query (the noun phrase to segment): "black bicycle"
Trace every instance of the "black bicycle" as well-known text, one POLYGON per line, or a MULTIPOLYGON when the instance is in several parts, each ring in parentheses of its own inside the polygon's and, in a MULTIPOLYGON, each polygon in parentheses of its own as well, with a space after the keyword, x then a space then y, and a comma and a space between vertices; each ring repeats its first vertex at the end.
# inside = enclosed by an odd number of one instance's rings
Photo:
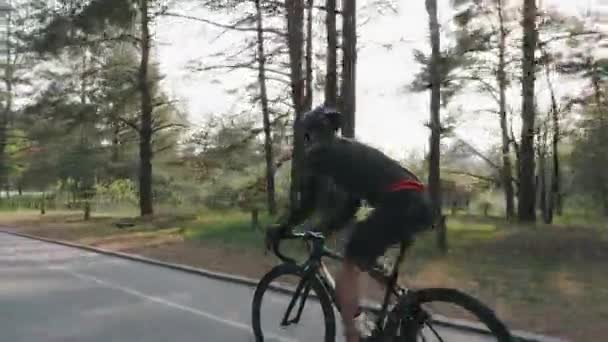
MULTIPOLYGON (((372 277, 386 286, 381 306, 373 307, 362 306, 361 310, 367 317, 366 322, 370 329, 361 341, 388 342, 405 342, 430 341, 432 337, 437 341, 456 341, 485 340, 503 342, 513 342, 509 329, 496 317, 493 311, 476 299, 457 290, 447 288, 407 289, 398 284, 398 269, 404 257, 406 246, 403 242, 399 247, 399 253, 392 269, 379 263, 373 268, 367 271, 372 277), (453 322, 430 313, 434 310, 425 307, 436 303, 449 304, 468 312, 468 317, 477 318, 482 324, 467 324, 463 326, 470 332, 464 334, 460 323, 457 330, 453 322), (479 336, 484 335, 486 339, 470 339, 472 335, 479 336)), ((281 253, 279 240, 273 246, 273 251, 284 263, 275 267, 262 278, 255 289, 252 305, 252 324, 256 342, 262 342, 272 340, 275 336, 288 334, 288 327, 303 324, 303 312, 306 304, 312 302, 320 304, 320 309, 313 312, 309 318, 318 319, 321 314, 324 319, 323 332, 318 325, 307 325, 304 331, 318 333, 322 337, 293 336, 292 340, 303 340, 307 342, 336 342, 336 317, 334 305, 339 312, 339 306, 336 298, 334 281, 322 259, 326 257, 337 260, 343 260, 342 256, 326 247, 325 238, 321 233, 308 231, 290 234, 282 239, 299 239, 305 241, 309 249, 309 257, 302 265, 281 253), (267 300, 269 312, 277 313, 280 318, 279 326, 277 332, 262 328, 261 308, 267 300), (289 284, 295 286, 286 286, 277 280, 285 275, 294 278, 289 284)))

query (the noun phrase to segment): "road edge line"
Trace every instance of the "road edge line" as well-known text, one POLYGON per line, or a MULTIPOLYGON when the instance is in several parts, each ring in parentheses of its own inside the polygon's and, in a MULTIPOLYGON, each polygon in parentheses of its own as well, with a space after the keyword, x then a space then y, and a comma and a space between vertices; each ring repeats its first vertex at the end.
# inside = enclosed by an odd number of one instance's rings
MULTIPOLYGON (((151 265, 163 267, 193 274, 218 280, 244 285, 255 288, 260 280, 258 279, 233 275, 190 266, 182 264, 167 262, 134 254, 115 251, 57 239, 48 238, 30 234, 9 230, 5 228, 0 228, 0 232, 15 236, 51 243, 114 257, 122 258, 151 265)), ((516 330, 510 330, 513 337, 517 338, 516 342, 568 342, 568 340, 516 330)), ((441 318, 436 322, 456 329, 465 330, 472 330, 479 331, 480 329, 469 323, 441 316, 441 318)), ((275 291, 287 294, 293 293, 293 290, 283 286, 270 286, 275 291)), ((373 310, 373 307, 364 307, 369 310, 373 310)))

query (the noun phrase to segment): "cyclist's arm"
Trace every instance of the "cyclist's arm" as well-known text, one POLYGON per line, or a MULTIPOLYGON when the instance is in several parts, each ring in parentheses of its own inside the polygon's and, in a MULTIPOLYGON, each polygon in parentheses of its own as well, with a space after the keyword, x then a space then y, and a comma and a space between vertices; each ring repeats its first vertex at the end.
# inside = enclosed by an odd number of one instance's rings
POLYGON ((315 207, 317 197, 318 185, 319 181, 317 176, 314 175, 306 169, 301 181, 301 187, 299 192, 300 196, 300 202, 298 207, 291 207, 289 210, 287 216, 280 220, 282 233, 300 224, 310 216, 315 207))

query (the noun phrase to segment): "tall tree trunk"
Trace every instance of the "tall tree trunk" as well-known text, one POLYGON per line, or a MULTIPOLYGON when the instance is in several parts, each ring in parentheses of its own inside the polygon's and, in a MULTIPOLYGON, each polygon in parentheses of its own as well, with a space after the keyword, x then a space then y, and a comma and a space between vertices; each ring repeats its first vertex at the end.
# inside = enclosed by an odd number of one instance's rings
POLYGON ((149 19, 148 0, 140 0, 141 57, 138 76, 138 83, 141 99, 141 116, 140 118, 141 126, 139 130, 140 146, 139 194, 140 216, 153 215, 152 186, 152 116, 153 109, 152 102, 152 98, 149 83, 149 60, 151 40, 149 29, 149 19))
POLYGON ((342 78, 342 83, 340 99, 341 110, 344 116, 342 131, 343 136, 354 138, 355 134, 356 91, 356 70, 357 52, 356 47, 357 43, 356 20, 356 0, 342 0, 343 29, 342 32, 343 37, 342 42, 343 59, 342 78))
MULTIPOLYGON (((603 109, 602 92, 600 82, 600 74, 597 61, 592 61, 592 78, 591 78, 594 94, 594 98, 596 109, 599 113, 604 114, 602 113, 603 109)), ((604 215, 606 217, 608 217, 608 190, 606 186, 602 186, 603 190, 601 193, 601 199, 604 215)), ((598 128, 601 132, 606 132, 606 121, 604 115, 600 115, 599 119, 598 128)), ((598 177, 597 184, 603 184, 603 180, 602 177, 598 177)))
POLYGON ((112 163, 118 163, 118 162, 120 158, 120 136, 119 138, 120 130, 120 125, 117 119, 115 119, 111 122, 112 130, 112 138, 111 155, 110 159, 112 163))
MULTIPOLYGON (((519 170, 520 168, 520 155, 519 153, 520 151, 518 142, 517 142, 515 134, 513 130, 513 114, 512 114, 508 123, 510 143, 515 155, 515 170, 519 170)), ((514 193, 514 197, 517 199, 519 196, 519 182, 515 180, 514 193)))
MULTIPOLYGON (((440 65, 441 61, 440 48, 440 38, 436 0, 426 0, 426 7, 429 17, 430 39, 432 51, 431 60, 429 69, 430 73, 431 92, 430 97, 430 125, 431 131, 430 140, 429 163, 429 178, 428 183, 435 221, 439 223, 442 214, 441 209, 440 163, 440 148, 441 128, 440 115, 441 87, 440 65)), ((444 253, 447 251, 447 238, 445 229, 438 229, 437 243, 440 250, 444 253)))
MULTIPOLYGON (((80 135, 80 144, 83 146, 89 146, 88 140, 87 119, 86 121, 87 110, 86 106, 87 102, 87 93, 86 95, 87 87, 87 54, 86 56, 87 49, 83 47, 82 54, 82 65, 81 86, 80 95, 81 107, 80 112, 81 116, 80 135)), ((94 180, 86 175, 81 178, 80 192, 80 199, 85 201, 83 209, 83 217, 86 222, 90 217, 90 210, 89 197, 94 186, 94 180)))
POLYGON ((551 187, 552 197, 552 201, 555 211, 558 216, 561 216, 563 212, 563 201, 561 181, 561 173, 559 157, 559 141, 561 138, 561 134, 559 112, 553 86, 549 78, 548 71, 547 72, 547 76, 551 91, 552 113, 553 132, 552 141, 552 183, 551 187))
POLYGON ((548 124, 543 124, 541 128, 542 132, 540 132, 540 140, 538 143, 538 159, 539 163, 538 168, 538 193, 539 205, 541 209, 543 221, 546 225, 552 222, 553 211, 552 202, 548 177, 550 171, 547 167, 547 160, 548 148, 547 144, 548 138, 548 124))
MULTIPOLYGON (((5 67, 5 79, 4 79, 6 90, 6 104, 4 108, 2 108, 0 115, 0 185, 8 184, 8 159, 6 155, 6 149, 8 138, 9 121, 12 111, 13 91, 12 93, 13 81, 13 75, 12 66, 13 66, 11 54, 11 46, 7 44, 5 67)), ((11 26, 11 22, 12 20, 11 13, 9 10, 6 25, 6 38, 9 43, 12 35, 11 26)))
POLYGON ((7 138, 8 128, 8 118, 10 111, 8 103, 6 107, 1 110, 0 117, 0 186, 8 183, 8 162, 6 154, 6 149, 8 137, 7 138))
POLYGON ((264 145, 266 168, 266 182, 267 204, 267 208, 270 215, 275 215, 276 211, 275 186, 274 176, 275 170, 273 151, 272 134, 270 124, 270 117, 267 90, 265 70, 266 59, 264 46, 263 19, 260 0, 256 0, 255 3, 256 8, 258 60, 258 78, 260 89, 261 104, 263 117, 264 139, 264 145))
POLYGON ((510 151, 510 143, 507 116, 506 89, 507 89, 505 54, 506 50, 506 42, 507 34, 504 21, 503 10, 503 0, 497 0, 497 8, 499 19, 500 38, 499 43, 499 62, 498 66, 497 79, 499 90, 499 100, 500 123, 502 139, 502 180, 505 198, 505 212, 506 218, 510 220, 515 217, 514 192, 512 178, 512 167, 510 151))
POLYGON ((286 0, 287 20, 289 57, 290 61, 290 72, 292 99, 295 113, 293 127, 294 132, 290 192, 290 210, 296 210, 299 206, 299 195, 301 191, 300 171, 302 170, 303 142, 302 130, 298 129, 299 122, 304 111, 305 103, 304 82, 302 66, 303 50, 304 39, 303 34, 303 26, 304 8, 302 0, 286 0))
POLYGON ((542 216, 544 221, 546 215, 545 211, 546 207, 546 199, 545 195, 546 191, 545 172, 546 171, 545 166, 545 156, 539 152, 538 155, 538 163, 536 179, 537 186, 536 187, 536 196, 538 205, 541 210, 542 216))
POLYGON ((522 100, 522 122, 520 148, 519 191, 518 216, 520 222, 534 222, 536 219, 535 206, 535 182, 534 178, 535 170, 534 140, 535 120, 535 101, 534 97, 535 79, 535 53, 537 45, 536 12, 536 7, 535 0, 524 0, 523 12, 524 16, 522 24, 524 33, 522 46, 523 54, 522 100))
MULTIPOLYGON (((326 0, 326 15, 325 22, 327 34, 326 61, 325 87, 324 90, 325 100, 324 104, 329 107, 336 108, 338 104, 337 71, 337 42, 338 36, 336 24, 336 0, 326 0)), ((325 181, 317 186, 318 198, 316 210, 324 215, 328 215, 335 210, 335 204, 341 201, 335 196, 339 196, 334 185, 330 181, 325 181)))
POLYGON ((553 170, 552 179, 552 184, 551 189, 553 201, 553 206, 554 206, 556 215, 561 216, 563 213, 563 198, 561 180, 561 170, 559 158, 559 149, 558 149, 561 131, 560 128, 559 113, 553 110, 553 126, 552 149, 552 165, 553 163, 552 172, 553 170))
MULTIPOLYGON (((559 110, 552 81, 550 75, 549 63, 547 62, 544 67, 545 77, 550 93, 551 105, 550 117, 548 121, 550 120, 552 124, 552 137, 551 141, 552 153, 551 151, 552 166, 550 170, 551 174, 551 183, 549 188, 548 207, 546 210, 547 217, 545 217, 545 223, 552 223, 553 219, 554 207, 556 210, 558 215, 561 215, 561 204, 562 202, 560 190, 560 176, 558 146, 560 130, 559 121, 559 110)), ((542 50, 544 55, 546 56, 545 50, 542 50)))
POLYGON ((305 110, 309 110, 312 108, 313 96, 313 33, 312 29, 313 17, 313 0, 307 0, 307 6, 306 10, 307 14, 306 41, 305 70, 306 71, 305 94, 305 105, 304 103, 305 110))
POLYGON ((545 176, 545 192, 544 194, 545 198, 544 221, 545 224, 552 224, 554 216, 554 198, 552 190, 553 180, 554 175, 549 163, 550 162, 547 158, 545 161, 546 165, 545 176))
POLYGON ((326 0, 326 20, 327 42, 326 78, 325 87, 325 104, 330 107, 337 107, 337 40, 336 17, 336 0, 326 0))
POLYGON ((598 68, 597 62, 593 62, 592 71, 592 84, 594 92, 594 98, 596 107, 598 111, 603 111, 602 98, 600 83, 600 74, 598 68))
POLYGON ((604 216, 608 218, 608 191, 605 190, 602 195, 603 212, 604 216))

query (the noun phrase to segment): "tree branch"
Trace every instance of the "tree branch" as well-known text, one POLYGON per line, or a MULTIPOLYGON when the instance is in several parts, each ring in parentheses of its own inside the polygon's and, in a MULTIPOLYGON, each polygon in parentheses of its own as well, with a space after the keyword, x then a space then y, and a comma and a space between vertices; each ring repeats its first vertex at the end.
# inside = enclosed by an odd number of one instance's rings
POLYGON ((478 76, 461 76, 457 78, 459 79, 472 81, 479 82, 484 90, 497 102, 495 103, 500 103, 499 95, 498 94, 498 90, 491 84, 480 77, 478 76))
POLYGON ((602 33, 598 31, 593 31, 589 30, 591 31, 585 31, 573 33, 571 33, 567 35, 563 35, 552 37, 546 40, 538 42, 538 47, 543 47, 553 42, 566 39, 580 37, 580 36, 595 35, 602 35, 602 33))
POLYGON ((91 40, 83 38, 76 39, 70 44, 66 44, 69 46, 77 45, 80 46, 93 46, 98 45, 103 43, 120 42, 130 42, 136 44, 140 44, 141 40, 140 38, 130 34, 121 34, 117 36, 113 37, 108 37, 105 32, 102 38, 91 40))
MULTIPOLYGON (((270 122, 270 126, 274 126, 276 124, 282 119, 289 116, 291 114, 289 113, 286 113, 278 115, 270 122)), ((263 132, 263 128, 255 128, 250 131, 254 136, 263 132)))
POLYGON ((173 143, 170 144, 155 150, 154 152, 155 154, 160 153, 171 148, 175 146, 175 144, 173 143))
MULTIPOLYGON (((224 28, 230 30, 249 32, 257 32, 257 27, 239 27, 239 23, 229 25, 225 24, 218 23, 208 19, 183 14, 168 12, 161 12, 160 15, 180 18, 192 20, 205 23, 217 27, 224 28)), ((281 37, 286 37, 286 33, 280 31, 276 29, 268 28, 264 28, 263 32, 276 34, 281 37)))
POLYGON ((121 117, 117 117, 118 120, 133 129, 139 134, 140 133, 140 129, 137 124, 133 121, 125 119, 121 117))
MULTIPOLYGON (((285 3, 282 1, 268 1, 267 4, 275 5, 276 6, 281 8, 285 8, 285 3)), ((316 5, 318 6, 313 6, 313 8, 323 11, 327 12, 327 8, 326 7, 321 5, 316 5)), ((335 12, 335 14, 342 15, 342 13, 341 11, 336 9, 335 12)))
POLYGON ((274 81, 287 85, 291 85, 291 82, 288 80, 276 77, 268 76, 267 76, 264 78, 268 81, 274 81))
POLYGON ((222 57, 226 60, 230 60, 234 58, 242 57, 244 53, 254 51, 257 43, 256 41, 248 41, 241 48, 232 53, 228 54, 228 52, 224 51, 219 52, 209 55, 208 56, 212 58, 221 57, 222 57))
POLYGON ((180 102, 177 100, 169 100, 167 101, 161 101, 153 104, 153 108, 155 108, 167 105, 171 105, 180 102))
MULTIPOLYGON (((327 12, 327 8, 326 7, 321 5, 322 6, 313 6, 313 8, 323 11, 327 12)), ((342 11, 336 9, 335 8, 334 13, 338 15, 342 15, 342 11)))
POLYGON ((163 130, 171 128, 187 128, 187 126, 183 124, 175 123, 168 123, 170 124, 161 125, 154 128, 153 127, 152 133, 156 133, 163 130))
POLYGON ((484 181, 496 184, 500 184, 500 180, 498 178, 487 176, 479 175, 464 171, 450 170, 446 170, 444 169, 443 171, 448 174, 461 175, 470 177, 484 181))
POLYGON ((493 162, 474 147, 463 139, 457 137, 458 142, 459 141, 469 149, 472 153, 480 158, 493 168, 500 171, 501 167, 493 162))
MULTIPOLYGON (((217 65, 204 67, 200 67, 195 69, 197 71, 208 71, 222 69, 233 69, 228 71, 233 71, 237 69, 243 69, 258 70, 257 66, 254 66, 255 60, 254 62, 240 63, 229 65, 217 65)), ((290 77, 289 73, 282 71, 273 69, 265 68, 265 71, 287 77, 290 77)))
MULTIPOLYGON (((237 26, 244 22, 253 22, 256 20, 255 16, 250 14, 249 16, 242 18, 232 25, 237 26)), ((220 38, 225 34, 231 30, 229 29, 225 29, 210 41, 213 43, 220 38)))
POLYGON ((475 113, 488 113, 498 115, 500 115, 500 111, 495 109, 478 109, 480 110, 476 110, 475 113))

